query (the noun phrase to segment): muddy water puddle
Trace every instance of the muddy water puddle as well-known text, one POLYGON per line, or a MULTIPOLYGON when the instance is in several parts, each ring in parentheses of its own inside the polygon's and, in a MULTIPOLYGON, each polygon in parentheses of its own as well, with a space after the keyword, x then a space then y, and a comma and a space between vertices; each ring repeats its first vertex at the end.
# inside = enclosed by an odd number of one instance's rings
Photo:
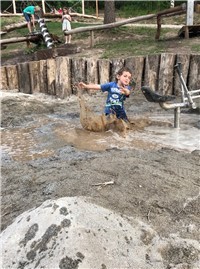
POLYGON ((82 129, 78 115, 52 115, 44 115, 39 117, 33 122, 28 124, 28 126, 2 129, 1 142, 2 140, 2 155, 4 160, 26 161, 49 157, 55 155, 57 150, 61 149, 62 147, 70 145, 81 150, 96 151, 104 151, 112 148, 125 149, 135 148, 140 149, 151 150, 165 146, 171 148, 188 151, 192 151, 196 149, 200 150, 200 131, 189 124, 198 121, 199 115, 184 115, 184 120, 181 124, 181 129, 177 129, 173 128, 173 115, 170 116, 151 115, 151 121, 145 121, 144 118, 133 118, 130 120, 134 123, 131 130, 127 130, 125 137, 122 133, 111 130, 100 132, 95 132, 82 129))

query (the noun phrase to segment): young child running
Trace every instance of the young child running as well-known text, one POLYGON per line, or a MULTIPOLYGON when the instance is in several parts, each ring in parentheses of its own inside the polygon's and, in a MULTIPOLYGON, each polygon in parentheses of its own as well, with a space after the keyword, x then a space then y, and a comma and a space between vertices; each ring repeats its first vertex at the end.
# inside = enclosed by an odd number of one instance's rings
POLYGON ((105 115, 115 114, 118 119, 121 119, 127 122, 128 122, 128 119, 125 110, 124 106, 124 102, 129 95, 130 95, 132 88, 130 84, 132 77, 132 73, 130 69, 126 67, 123 67, 117 72, 116 77, 116 81, 103 84, 100 85, 96 84, 86 84, 82 82, 79 83, 79 87, 83 89, 103 90, 101 91, 104 92, 108 92, 106 103, 104 111, 105 115))
POLYGON ((62 30, 65 36, 65 44, 70 43, 71 43, 71 35, 67 35, 66 32, 71 30, 71 16, 69 14, 69 9, 65 7, 63 8, 62 21, 62 30))

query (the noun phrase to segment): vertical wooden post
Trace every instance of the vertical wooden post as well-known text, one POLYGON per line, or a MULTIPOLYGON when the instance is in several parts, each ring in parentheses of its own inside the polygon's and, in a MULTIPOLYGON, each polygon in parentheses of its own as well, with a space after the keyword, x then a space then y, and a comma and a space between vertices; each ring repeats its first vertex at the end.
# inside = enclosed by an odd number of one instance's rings
POLYGON ((42 0, 42 5, 43 13, 45 14, 46 13, 45 6, 45 0, 42 0))
POLYGON ((82 13, 84 16, 85 13, 84 0, 82 0, 82 13))
POLYGON ((1 78, 0 83, 0 88, 1 90, 5 90, 9 89, 8 82, 7 71, 5 66, 1 66, 3 67, 0 67, 0 74, 1 78))
POLYGON ((193 21, 194 9, 194 0, 187 0, 187 18, 185 30, 185 38, 189 38, 189 30, 188 26, 193 25, 193 21))
POLYGON ((155 38, 157 40, 159 40, 160 36, 161 27, 161 23, 162 21, 161 16, 158 15, 157 18, 157 30, 155 38))
POLYGON ((187 26, 189 25, 193 25, 193 21, 194 9, 194 0, 187 0, 187 26))
POLYGON ((98 0, 96 0, 96 16, 98 19, 98 0))
POLYGON ((186 39, 189 39, 189 29, 187 25, 183 28, 185 28, 185 34, 184 35, 186 39))
POLYGON ((13 2, 13 13, 16 14, 16 5, 15 0, 11 1, 13 2))
POLYGON ((30 45, 30 41, 26 41, 27 48, 30 48, 31 44, 30 45))

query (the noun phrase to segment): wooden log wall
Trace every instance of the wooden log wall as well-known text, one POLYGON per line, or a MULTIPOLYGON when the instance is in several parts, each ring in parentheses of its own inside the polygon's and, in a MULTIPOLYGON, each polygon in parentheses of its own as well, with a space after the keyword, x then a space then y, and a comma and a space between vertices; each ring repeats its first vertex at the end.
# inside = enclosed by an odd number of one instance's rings
POLYGON ((133 77, 136 82, 136 86, 135 91, 140 90, 142 85, 149 85, 153 90, 157 91, 161 94, 169 95, 174 94, 178 96, 180 93, 180 80, 173 66, 178 62, 182 62, 182 68, 183 76, 189 89, 192 90, 200 89, 200 54, 193 55, 163 53, 159 55, 154 55, 131 57, 124 59, 114 59, 110 60, 104 59, 92 59, 80 58, 60 57, 44 60, 27 62, 9 66, 1 66, 1 90, 16 91, 29 94, 36 93, 42 93, 56 96, 60 98, 64 98, 72 94, 76 94, 76 87, 73 86, 78 82, 82 81, 94 83, 104 83, 115 79, 116 72, 123 66, 128 66, 133 72, 133 77))

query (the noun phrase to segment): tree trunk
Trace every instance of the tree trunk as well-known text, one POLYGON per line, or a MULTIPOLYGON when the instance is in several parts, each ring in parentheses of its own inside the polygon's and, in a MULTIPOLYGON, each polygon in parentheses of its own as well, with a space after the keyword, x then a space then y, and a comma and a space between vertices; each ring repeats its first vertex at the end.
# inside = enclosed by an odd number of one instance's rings
POLYGON ((107 24, 112 23, 116 21, 115 18, 115 0, 106 0, 104 6, 104 24, 107 24))

